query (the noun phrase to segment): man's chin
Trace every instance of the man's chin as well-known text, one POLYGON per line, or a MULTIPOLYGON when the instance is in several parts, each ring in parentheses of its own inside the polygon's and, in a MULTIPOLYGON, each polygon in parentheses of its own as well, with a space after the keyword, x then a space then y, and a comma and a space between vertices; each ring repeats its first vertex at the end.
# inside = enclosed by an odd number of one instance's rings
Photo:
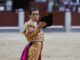
POLYGON ((36 21, 38 21, 38 19, 33 20, 36 21))

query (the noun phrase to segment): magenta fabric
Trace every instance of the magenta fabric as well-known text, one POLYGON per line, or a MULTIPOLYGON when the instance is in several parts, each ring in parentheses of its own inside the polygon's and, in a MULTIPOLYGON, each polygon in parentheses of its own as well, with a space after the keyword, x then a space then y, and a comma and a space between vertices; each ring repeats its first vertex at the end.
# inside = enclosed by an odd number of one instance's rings
MULTIPOLYGON (((21 55, 20 60, 27 60, 28 51, 32 44, 31 41, 24 49, 21 55)), ((42 41, 41 52, 40 50, 40 55, 38 60, 41 60, 41 53, 43 45, 43 43, 42 41)))
POLYGON ((28 50, 31 45, 31 43, 29 43, 24 49, 21 55, 20 60, 27 60, 27 58, 28 50))

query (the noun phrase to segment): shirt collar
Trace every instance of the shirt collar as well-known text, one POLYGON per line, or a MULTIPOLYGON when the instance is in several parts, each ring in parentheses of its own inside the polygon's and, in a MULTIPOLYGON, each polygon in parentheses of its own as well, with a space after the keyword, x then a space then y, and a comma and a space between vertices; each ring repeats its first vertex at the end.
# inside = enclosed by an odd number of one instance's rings
POLYGON ((36 22, 31 19, 29 20, 33 22, 35 26, 37 26, 37 22, 36 22))

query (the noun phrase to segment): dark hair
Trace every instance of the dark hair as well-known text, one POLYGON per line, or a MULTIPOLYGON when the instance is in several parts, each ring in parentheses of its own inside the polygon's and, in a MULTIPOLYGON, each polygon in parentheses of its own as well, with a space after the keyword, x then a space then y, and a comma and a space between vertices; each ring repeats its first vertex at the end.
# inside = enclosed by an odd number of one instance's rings
POLYGON ((38 10, 40 14, 40 12, 39 9, 35 8, 32 8, 29 12, 30 16, 32 13, 32 11, 38 10))
POLYGON ((48 16, 44 16, 41 18, 41 22, 46 22, 48 24, 44 27, 42 28, 45 28, 52 25, 53 23, 53 14, 51 12, 48 16))

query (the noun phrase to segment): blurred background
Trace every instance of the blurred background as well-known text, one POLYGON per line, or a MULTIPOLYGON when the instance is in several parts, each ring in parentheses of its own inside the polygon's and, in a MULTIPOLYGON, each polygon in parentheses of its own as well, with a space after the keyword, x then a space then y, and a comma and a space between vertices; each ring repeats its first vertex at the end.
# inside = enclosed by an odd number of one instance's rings
POLYGON ((44 44, 42 56, 42 60, 80 60, 80 0, 0 0, 0 60, 19 60, 20 58, 20 56, 24 48, 28 42, 26 40, 24 36, 21 32, 24 24, 29 18, 29 10, 32 8, 38 8, 40 11, 40 17, 39 22, 40 20, 43 16, 47 16, 51 13, 53 16, 53 22, 52 26, 46 27, 45 29, 41 29, 43 30, 45 39, 44 44))
MULTIPOLYGON (((53 18, 53 23, 51 27, 49 28, 56 28, 54 29, 50 29, 49 32, 50 30, 53 31, 63 31, 67 28, 66 25, 66 24, 70 26, 71 26, 71 31, 74 31, 76 28, 76 31, 79 31, 80 27, 80 19, 79 21, 80 17, 80 0, 18 0, 20 1, 16 0, 0 0, 0 31, 21 31, 23 24, 29 19, 28 15, 29 17, 29 10, 32 8, 38 8, 40 11, 40 20, 41 18, 41 17, 46 16, 50 13, 52 13, 54 17, 53 18), (67 13, 70 15, 66 15, 66 11, 67 13), (69 20, 69 22, 65 22, 67 21, 69 20), (65 29, 62 29, 63 28, 65 29)), ((70 29, 70 27, 69 27, 68 28, 70 29)), ((47 31, 49 30, 45 30, 47 31)))

